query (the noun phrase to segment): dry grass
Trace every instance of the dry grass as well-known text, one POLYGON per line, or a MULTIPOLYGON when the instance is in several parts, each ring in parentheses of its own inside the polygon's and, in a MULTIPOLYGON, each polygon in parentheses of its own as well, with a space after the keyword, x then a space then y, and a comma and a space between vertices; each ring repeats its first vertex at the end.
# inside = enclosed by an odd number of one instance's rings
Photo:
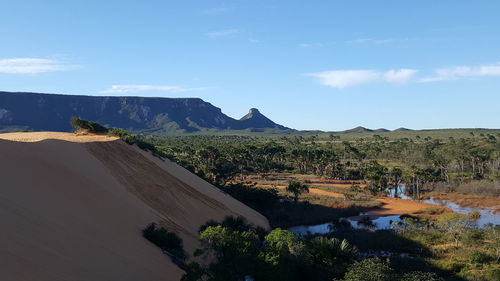
POLYGON ((444 213, 445 211, 445 209, 441 207, 429 207, 427 208, 415 211, 414 214, 418 214, 433 215, 439 215, 444 213))
POLYGON ((491 180, 475 180, 473 181, 462 182, 452 183, 438 183, 433 186, 432 190, 435 192, 444 193, 453 192, 473 194, 492 196, 500 198, 500 180, 489 181, 491 180))
POLYGON ((424 194, 427 197, 431 197, 440 200, 447 200, 455 203, 462 206, 477 207, 485 207, 494 208, 498 211, 500 211, 500 197, 495 197, 484 195, 477 194, 459 193, 455 192, 443 193, 432 192, 424 194))

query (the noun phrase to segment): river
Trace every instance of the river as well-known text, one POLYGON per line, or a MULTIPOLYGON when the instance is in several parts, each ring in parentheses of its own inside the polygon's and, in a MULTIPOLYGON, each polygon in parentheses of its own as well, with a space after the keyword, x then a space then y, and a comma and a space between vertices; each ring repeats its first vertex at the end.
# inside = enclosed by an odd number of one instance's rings
MULTIPOLYGON (((434 205, 447 207, 455 212, 463 214, 469 214, 473 212, 478 212, 481 216, 476 222, 479 227, 482 227, 487 224, 500 225, 500 212, 495 212, 494 208, 487 208, 469 207, 461 206, 455 203, 445 200, 438 200, 431 198, 426 200, 419 200, 422 202, 434 205)), ((370 220, 368 215, 362 213, 357 217, 341 218, 340 221, 345 223, 349 222, 354 229, 390 229, 392 222, 400 222, 401 220, 399 215, 384 216, 371 220, 370 220)), ((332 221, 327 223, 312 225, 304 225, 291 227, 287 230, 300 235, 315 234, 326 234, 334 231, 337 227, 332 221)), ((397 194, 395 189, 388 189, 388 197, 395 197, 407 200, 413 200, 411 197, 405 194, 406 186, 402 185, 398 187, 397 194)))

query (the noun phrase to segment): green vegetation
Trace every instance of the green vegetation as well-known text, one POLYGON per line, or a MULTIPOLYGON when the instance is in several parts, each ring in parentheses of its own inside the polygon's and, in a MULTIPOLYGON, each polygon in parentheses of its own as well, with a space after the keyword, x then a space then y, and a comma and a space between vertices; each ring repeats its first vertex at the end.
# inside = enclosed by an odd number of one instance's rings
POLYGON ((161 158, 165 156, 163 154, 157 150, 157 149, 154 145, 147 141, 135 135, 130 134, 126 130, 118 128, 112 128, 107 131, 108 135, 118 137, 122 140, 131 145, 137 145, 140 149, 151 152, 154 155, 161 158))
POLYGON ((331 237, 300 237, 288 231, 278 228, 266 234, 251 225, 245 223, 243 219, 227 218, 221 223, 210 222, 200 229, 200 247, 194 255, 204 257, 211 257, 209 265, 192 262, 185 267, 187 273, 183 276, 182 281, 213 280, 242 280, 246 277, 250 277, 254 280, 293 280, 330 281, 336 280, 355 281, 384 281, 388 280, 423 281, 434 281, 443 280, 437 273, 415 270, 411 265, 414 259, 405 259, 409 266, 405 266, 376 258, 365 258, 364 253, 358 252, 357 247, 351 244, 347 239, 331 237))
POLYGON ((345 267, 354 259, 356 251, 347 241, 325 238, 314 238, 310 240, 305 240, 288 231, 277 228, 264 236, 257 228, 246 224, 229 224, 224 223, 203 227, 200 236, 201 247, 194 255, 216 258, 209 264, 205 265, 191 263, 188 267, 187 273, 182 280, 242 280, 246 276, 250 276, 256 280, 331 280, 335 277, 344 275, 345 267))
POLYGON ((370 138, 362 138, 342 141, 334 135, 327 139, 315 135, 307 137, 299 136, 286 136, 269 138, 236 136, 193 136, 154 138, 150 139, 165 155, 198 174, 219 185, 223 185, 235 181, 244 181, 247 175, 269 173, 282 173, 309 174, 333 179, 354 180, 359 179, 369 181, 371 190, 375 193, 404 181, 415 196, 420 196, 422 191, 431 190, 436 183, 442 183, 451 190, 459 183, 475 180, 492 180, 500 178, 500 148, 499 135, 481 134, 459 138, 436 139, 429 137, 422 137, 391 139, 377 134, 370 138))
POLYGON ((498 196, 500 192, 500 135, 487 131, 478 134, 465 133, 443 138, 416 135, 412 132, 401 132, 409 135, 400 138, 383 134, 360 134, 355 138, 349 134, 263 137, 247 136, 209 136, 147 137, 161 153, 214 184, 227 193, 265 215, 273 227, 286 227, 295 225, 333 222, 337 229, 334 233, 317 237, 298 237, 282 229, 277 229, 266 235, 253 230, 213 223, 199 234, 203 246, 197 254, 217 257, 216 261, 207 266, 191 263, 185 280, 240 280, 245 276, 251 276, 256 280, 439 280, 474 280, 489 281, 498 280, 500 269, 498 265, 500 249, 498 245, 500 228, 492 226, 477 228, 474 222, 477 215, 471 217, 444 213, 442 208, 431 207, 417 212, 421 216, 440 216, 439 220, 429 220, 405 215, 402 223, 394 223, 392 230, 369 231, 352 229, 338 218, 351 216, 380 204, 373 198, 386 194, 386 190, 405 183, 408 195, 423 199, 427 192, 434 191, 444 193, 463 192, 487 196, 498 196), (350 258, 340 257, 336 250, 343 241, 358 248, 357 253, 351 253, 350 258), (346 198, 336 198, 304 192, 313 188, 341 194, 346 198), (328 179, 340 180, 344 183, 353 183, 351 188, 320 184, 328 179))
POLYGON ((476 228, 474 216, 470 216, 455 214, 447 214, 442 216, 436 221, 431 221, 415 218, 404 219, 404 223, 395 223, 392 230, 366 231, 343 228, 328 236, 347 240, 352 244, 357 246, 360 252, 365 253, 365 256, 376 255, 388 258, 388 264, 400 274, 416 271, 434 272, 447 280, 483 280, 492 281, 497 280, 500 272, 500 226, 487 225, 483 228, 476 228))
POLYGON ((240 201, 251 207, 267 217, 272 227, 288 227, 296 225, 322 223, 328 221, 337 221, 342 217, 353 216, 374 206, 371 201, 365 205, 360 204, 346 207, 346 202, 338 198, 328 198, 311 195, 303 196, 303 201, 294 202, 290 200, 281 192, 276 189, 259 187, 240 184, 229 184, 229 185, 218 187, 223 191, 240 201))
POLYGON ((105 133, 110 136, 114 136, 119 138, 125 142, 131 145, 137 145, 140 149, 151 152, 154 155, 161 158, 165 156, 164 154, 157 150, 156 146, 142 138, 136 135, 130 134, 126 130, 119 128, 108 128, 103 126, 97 122, 89 121, 76 117, 71 117, 70 122, 71 126, 77 131, 85 131, 91 133, 105 133))
POLYGON ((142 231, 143 237, 150 241, 171 257, 173 261, 179 264, 184 262, 186 258, 186 254, 183 249, 182 240, 174 233, 169 231, 162 227, 158 227, 155 223, 151 223, 142 231))
POLYGON ((107 133, 109 129, 105 127, 96 122, 88 121, 82 119, 78 117, 73 117, 69 120, 71 125, 75 130, 76 131, 86 131, 92 133, 107 133))
POLYGON ((286 191, 292 194, 293 196, 294 202, 297 203, 298 199, 301 194, 305 192, 309 192, 309 189, 307 185, 302 183, 299 181, 290 181, 287 187, 286 186, 286 191))
MULTIPOLYGON (((338 219, 381 205, 373 198, 385 194, 386 189, 406 184, 408 195, 421 199, 429 191, 444 193, 461 192, 496 198, 500 195, 500 150, 499 135, 486 134, 471 134, 445 139, 418 136, 399 138, 362 134, 362 138, 347 138, 342 135, 281 136, 272 138, 239 136, 187 136, 162 138, 131 135, 123 129, 105 129, 107 133, 161 157, 167 157, 216 185, 220 189, 265 215, 273 227, 287 227, 297 225, 333 222, 337 230, 327 235, 302 237, 280 228, 268 232, 250 225, 240 218, 228 218, 220 223, 212 221, 200 228, 200 247, 194 254, 198 257, 208 258, 209 264, 200 264, 188 259, 182 248, 182 241, 173 233, 154 224, 149 225, 143 232, 143 236, 159 247, 187 272, 182 280, 243 280, 246 276, 258 280, 395 280, 417 281, 424 280, 495 281, 500 279, 500 227, 491 225, 481 228, 474 226, 479 214, 468 216, 444 213, 442 208, 429 207, 416 213, 425 216, 440 216, 436 221, 404 215, 403 222, 393 224, 393 230, 370 231, 353 229, 338 219), (349 189, 319 184, 317 179, 333 179, 353 184, 349 189), (312 187, 343 195, 339 198, 307 193, 312 187), (258 187, 253 180, 260 177, 264 187, 258 187)), ((104 131, 97 123, 74 119, 75 127, 91 132, 104 131)))

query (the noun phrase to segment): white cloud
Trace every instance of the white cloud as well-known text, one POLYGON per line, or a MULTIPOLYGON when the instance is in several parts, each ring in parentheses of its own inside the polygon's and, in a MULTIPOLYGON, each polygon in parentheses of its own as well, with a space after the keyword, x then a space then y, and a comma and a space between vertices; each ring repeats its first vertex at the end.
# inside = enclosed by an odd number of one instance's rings
POLYGON ((122 94, 142 92, 150 91, 161 91, 165 92, 176 93, 201 90, 205 88, 189 88, 180 86, 158 85, 112 85, 111 88, 99 92, 107 95, 108 94, 122 94))
POLYGON ((460 66, 444 68, 440 68, 435 70, 435 74, 434 76, 421 79, 420 82, 433 82, 440 81, 453 80, 467 78, 475 78, 489 76, 500 76, 500 64, 495 65, 486 65, 473 67, 469 66, 460 66))
POLYGON ((372 70, 335 70, 309 74, 309 76, 318 77, 320 84, 334 88, 342 88, 359 85, 380 81, 383 81, 391 83, 400 83, 407 82, 418 71, 410 69, 401 69, 397 70, 390 70, 385 72, 381 72, 372 70))
POLYGON ((328 71, 317 73, 310 74, 310 76, 317 77, 322 85, 323 85, 335 88, 343 88, 356 85, 365 84, 377 80, 379 77, 379 73, 371 70, 336 70, 332 71, 328 71))
POLYGON ((73 66, 57 60, 40 58, 11 58, 7 59, 0 59, 0 73, 11 74, 34 74, 48 72, 60 71, 64 71, 71 70, 77 68, 77 66, 73 66))
POLYGON ((383 76, 384 76, 384 78, 387 82, 396 83, 402 83, 406 82, 412 78, 418 70, 408 69, 400 69, 398 70, 390 70, 385 72, 383 76))
POLYGON ((229 29, 225 30, 213 31, 205 33, 205 36, 212 38, 223 37, 232 35, 240 33, 240 30, 236 29, 229 29))

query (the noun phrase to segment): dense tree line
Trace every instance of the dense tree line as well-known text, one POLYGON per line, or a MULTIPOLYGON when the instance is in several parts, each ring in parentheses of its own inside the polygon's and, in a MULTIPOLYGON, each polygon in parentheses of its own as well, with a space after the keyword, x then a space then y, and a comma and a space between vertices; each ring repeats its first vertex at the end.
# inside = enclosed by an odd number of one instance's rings
POLYGON ((369 181, 374 190, 404 182, 417 193, 424 184, 431 182, 446 182, 500 178, 500 136, 488 134, 461 138, 435 139, 425 137, 390 139, 377 135, 367 138, 360 138, 347 141, 333 135, 327 139, 315 137, 291 136, 267 138, 262 137, 228 136, 189 136, 154 138, 149 139, 166 155, 194 172, 220 185, 225 185, 228 181, 245 180, 245 175, 259 173, 288 172, 304 174, 312 174, 326 178, 347 180, 362 179, 369 181))

